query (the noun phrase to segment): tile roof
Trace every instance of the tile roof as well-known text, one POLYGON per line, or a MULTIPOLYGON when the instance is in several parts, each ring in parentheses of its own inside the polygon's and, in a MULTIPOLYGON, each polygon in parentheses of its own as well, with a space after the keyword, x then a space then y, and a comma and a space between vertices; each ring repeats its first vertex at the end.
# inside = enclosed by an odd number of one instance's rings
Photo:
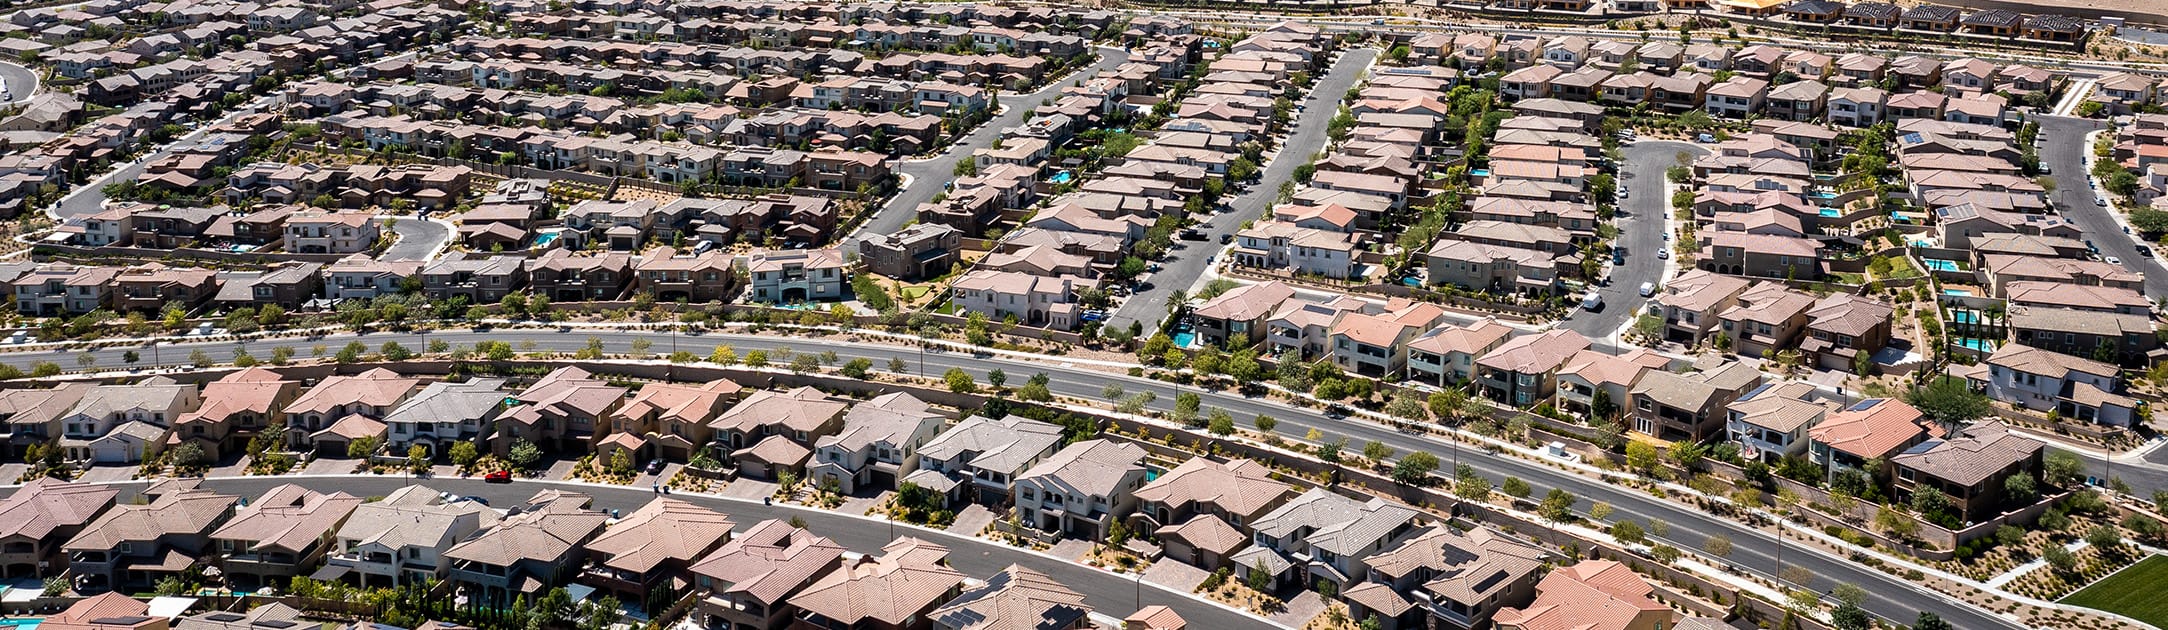
POLYGON ((1086 496, 1114 498, 1128 474, 1134 471, 1140 473, 1144 470, 1143 461, 1147 454, 1143 448, 1132 443, 1095 439, 1068 445, 1017 476, 1017 481, 1028 478, 1049 477, 1061 486, 1073 489, 1086 496))
POLYGON ((1253 321, 1267 316, 1283 302, 1294 295, 1294 289, 1282 282, 1272 281, 1238 287, 1206 301, 1192 312, 1195 317, 1233 321, 1253 321))
POLYGON ((1225 556, 1249 541, 1249 536, 1230 525, 1221 517, 1208 513, 1198 513, 1182 524, 1162 526, 1153 534, 1162 538, 1171 537, 1184 541, 1193 548, 1225 556))
POLYGON ((1292 486, 1273 480, 1268 467, 1252 460, 1237 460, 1223 464, 1200 456, 1186 460, 1136 491, 1139 501, 1162 503, 1176 507, 1192 503, 1209 504, 1224 512, 1248 517, 1280 503, 1293 493, 1292 486))
POLYGON ((1170 608, 1163 605, 1151 605, 1140 609, 1124 619, 1126 630, 1186 630, 1186 621, 1170 608))
POLYGON ((110 550, 125 542, 148 542, 170 534, 202 534, 226 518, 239 497, 214 493, 206 490, 186 489, 160 495, 149 504, 125 504, 113 506, 62 546, 66 550, 110 550))
POLYGON ((1408 349, 1440 354, 1460 353, 1474 355, 1488 352, 1512 334, 1514 328, 1498 322, 1494 317, 1486 317, 1465 326, 1446 324, 1428 331, 1407 344, 1408 349))
POLYGON ((1552 571, 1538 585, 1539 594, 1535 601, 1521 609, 1500 609, 1493 616, 1494 623, 1526 630, 1627 630, 1644 614, 1669 615, 1669 609, 1651 598, 1654 589, 1625 566, 1614 561, 1588 560, 1552 571))
POLYGON ((404 377, 387 369, 376 368, 354 375, 336 375, 325 378, 290 404, 284 412, 291 414, 310 413, 327 413, 343 405, 358 404, 388 408, 404 400, 419 383, 419 379, 404 377))
POLYGON ((1690 374, 1678 374, 1661 371, 1647 372, 1631 392, 1636 397, 1645 396, 1661 404, 1677 409, 1695 411, 1706 410, 1713 400, 1728 392, 1743 392, 1761 382, 1761 373, 1745 363, 1728 362, 1712 370, 1690 374))
POLYGON ((1062 439, 1062 431, 1058 426, 1017 416, 1007 416, 998 420, 977 416, 971 417, 944 432, 919 449, 921 456, 942 461, 950 461, 968 455, 969 466, 991 471, 1019 471, 1026 465, 1054 448, 1062 439))
POLYGON ((601 564, 612 568, 643 574, 668 561, 696 558, 728 539, 734 525, 725 515, 678 499, 656 498, 609 526, 604 532, 583 545, 588 550, 602 555, 601 564))
POLYGON ((2120 368, 2106 363, 2019 344, 2005 344, 1987 359, 1987 364, 2020 372, 2067 380, 2073 372, 2114 379, 2121 373, 2120 368))
POLYGON ((1257 520, 1253 525, 1259 535, 1282 539, 1306 529, 1310 532, 1301 538, 1309 545, 1341 555, 1358 556, 1366 552, 1371 546, 1414 520, 1418 514, 1415 510, 1377 498, 1363 502, 1320 488, 1314 488, 1257 520))
POLYGON ((509 515, 496 525, 446 551, 443 555, 449 560, 470 561, 486 565, 505 567, 527 560, 547 562, 556 561, 598 532, 609 519, 609 514, 584 508, 591 500, 583 495, 553 491, 546 491, 537 494, 520 513, 509 515))
POLYGON ((338 538, 362 544, 377 544, 394 549, 417 547, 442 549, 476 531, 496 524, 501 518, 495 511, 479 503, 470 501, 444 502, 438 491, 424 486, 408 486, 395 491, 384 499, 356 507, 336 534, 338 538))
POLYGON ((710 422, 709 426, 716 429, 752 433, 769 427, 809 432, 840 416, 851 407, 849 403, 831 399, 818 390, 810 387, 800 387, 784 392, 765 390, 755 391, 710 422))
POLYGON ((809 583, 816 576, 839 560, 845 550, 832 540, 791 525, 785 521, 772 519, 759 523, 698 561, 690 569, 692 573, 715 580, 723 593, 743 593, 765 605, 774 605, 809 583))
POLYGON ((81 527, 112 505, 118 490, 110 486, 67 482, 47 477, 40 477, 25 484, 0 502, 0 539, 19 536, 40 541, 60 529, 81 527))
POLYGON ((1943 430, 1927 420, 1922 412, 1901 400, 1885 398, 1864 400, 1833 414, 1808 431, 1812 440, 1863 459, 1871 459, 1890 456, 1898 449, 1924 436, 1938 436, 1943 430))
POLYGON ((1450 527, 1430 526, 1399 545, 1368 558, 1371 569, 1396 580, 1426 569, 1431 577, 1424 587, 1431 592, 1458 602, 1473 604, 1481 602, 1542 569, 1545 551, 1507 537, 1491 529, 1480 527, 1462 533, 1450 527))
POLYGON ((114 592, 108 592, 77 601, 61 612, 43 619, 39 626, 59 630, 90 630, 139 626, 148 621, 149 606, 146 602, 114 592))
POLYGON ((1761 428, 1788 433, 1808 424, 1818 421, 1830 411, 1828 407, 1811 401, 1807 398, 1815 389, 1814 384, 1797 381, 1771 384, 1750 392, 1726 407, 1737 414, 1742 422, 1761 428))
POLYGON ((1963 436, 1944 440, 1932 440, 1921 444, 1891 459, 1899 467, 1910 468, 1963 487, 1974 486, 2016 463, 2028 460, 2040 453, 2044 445, 2039 441, 2013 433, 2006 424, 1995 422, 1967 428, 1963 436))
POLYGON ((365 500, 342 492, 327 494, 315 492, 293 484, 283 484, 271 489, 235 512, 234 517, 212 533, 211 538, 222 540, 253 541, 260 545, 296 552, 304 551, 338 527, 365 500))
POLYGON ((1574 331, 1562 329, 1555 329, 1538 335, 1526 335, 1514 338, 1479 358, 1476 362, 1482 366, 1513 373, 1529 374, 1550 373, 1560 368, 1573 355, 1591 346, 1588 338, 1574 331))
POLYGON ((1013 564, 987 580, 985 584, 962 592, 959 596, 936 609, 928 616, 940 627, 952 630, 1036 630, 1073 627, 1086 621, 1092 611, 1082 596, 1044 573, 1013 564))
POLYGON ((884 546, 882 555, 830 572, 788 600, 793 606, 841 624, 854 626, 870 622, 898 626, 949 597, 965 580, 965 575, 946 564, 947 548, 913 537, 904 537, 884 546))
POLYGON ((868 402, 853 406, 844 416, 842 430, 836 434, 822 437, 816 442, 816 448, 834 447, 849 452, 855 452, 881 442, 901 447, 925 422, 941 420, 941 414, 932 411, 926 403, 906 393, 898 392, 877 397, 868 402))

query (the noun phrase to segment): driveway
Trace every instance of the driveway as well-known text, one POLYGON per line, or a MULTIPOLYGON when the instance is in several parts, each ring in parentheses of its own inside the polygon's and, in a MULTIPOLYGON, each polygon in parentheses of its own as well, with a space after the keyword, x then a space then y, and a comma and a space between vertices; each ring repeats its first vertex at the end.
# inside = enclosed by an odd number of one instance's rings
POLYGON ((1577 309, 1560 326, 1595 339, 1606 339, 1637 315, 1648 300, 1638 293, 1642 283, 1661 284, 1666 261, 1658 257, 1658 252, 1669 248, 1663 237, 1670 209, 1666 183, 1667 169, 1677 163, 1677 155, 1684 151, 1698 157, 1710 153, 1707 149, 1691 143, 1672 141, 1638 141, 1624 147, 1624 163, 1619 170, 1619 184, 1630 193, 1619 205, 1619 213, 1612 222, 1620 231, 1614 245, 1626 248, 1625 264, 1612 267, 1607 283, 1595 288, 1603 301, 1603 309, 1595 312, 1577 309))
POLYGON ((0 62, 0 78, 5 80, 5 103, 14 103, 29 99, 36 91, 39 81, 37 73, 29 68, 10 62, 0 62))
POLYGON ((451 238, 452 230, 443 223, 411 217, 394 217, 392 228, 399 238, 378 258, 388 261, 425 261, 433 257, 451 238))
POLYGON ((1263 215, 1278 197, 1278 182, 1291 180, 1295 169, 1328 144, 1327 129, 1341 99, 1380 52, 1365 47, 1343 52, 1323 76, 1314 82, 1305 99, 1302 111, 1294 115, 1295 130, 1263 169, 1261 180, 1227 204, 1227 210, 1194 227, 1206 235, 1203 241, 1175 241, 1186 246, 1169 254, 1172 258, 1163 262, 1163 269, 1151 275, 1153 287, 1129 297, 1105 325, 1110 328, 1127 328, 1134 322, 1143 322, 1149 333, 1167 314, 1167 300, 1176 289, 1191 293, 1210 266, 1211 261, 1222 248, 1219 240, 1235 233, 1244 224, 1263 215))
MULTIPOLYGON (((919 206, 932 200, 953 178, 955 165, 979 149, 992 147, 1008 129, 1021 125, 1041 101, 1054 98, 1069 82, 1065 80, 1053 82, 1030 94, 1003 93, 999 98, 1007 108, 936 156, 928 159, 900 161, 895 168, 900 175, 908 175, 911 181, 838 246, 842 251, 855 252, 857 242, 867 235, 887 235, 902 229, 914 219, 919 206)), ((1089 77, 1115 68, 1128 61, 1130 53, 1120 48, 1103 47, 1098 49, 1099 61, 1077 76, 1089 77)))

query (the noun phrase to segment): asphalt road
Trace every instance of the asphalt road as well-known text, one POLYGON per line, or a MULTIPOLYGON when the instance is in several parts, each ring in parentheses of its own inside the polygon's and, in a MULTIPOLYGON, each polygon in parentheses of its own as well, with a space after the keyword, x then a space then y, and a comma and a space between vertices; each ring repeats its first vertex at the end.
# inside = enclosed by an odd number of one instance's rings
MULTIPOLYGON (((838 245, 843 251, 856 252, 856 243, 865 235, 885 235, 901 230, 913 220, 920 205, 931 201, 953 178, 955 165, 979 149, 992 147, 1008 129, 1021 125, 1042 100, 1054 98, 1070 81, 1054 81, 1029 95, 1003 94, 1001 99, 1006 111, 992 118, 933 158, 901 161, 897 165, 898 174, 911 176, 910 183, 899 191, 855 232, 838 245)), ((1088 77, 1113 69, 1128 61, 1130 54, 1121 48, 1103 47, 1097 49, 1100 60, 1077 77, 1088 77)))
MULTIPOLYGON (((571 352, 585 346, 588 337, 601 339, 606 352, 623 353, 639 338, 651 341, 653 353, 662 354, 677 348, 703 355, 717 345, 730 344, 739 352, 786 347, 799 351, 835 350, 844 360, 862 356, 873 361, 877 371, 887 371, 889 359, 904 359, 906 371, 936 376, 955 366, 981 378, 988 369, 1001 368, 1014 383, 1036 373, 1047 373, 1049 390, 1059 395, 1101 400, 1107 384, 1119 384, 1129 395, 1149 391, 1157 397, 1147 408, 1167 411, 1181 392, 1197 392, 1204 407, 1224 409, 1246 424, 1258 414, 1277 418, 1281 435, 1300 436, 1316 427, 1328 441, 1345 437, 1351 445, 1376 440, 1401 452, 1436 452, 1447 465, 1466 463, 1497 485, 1510 475, 1530 483, 1537 497, 1556 486, 1579 496, 1584 510, 1595 500, 1610 503, 1616 518, 1669 522, 1671 543, 1682 550, 1699 550, 1708 537, 1721 534, 1734 542, 1730 564, 1765 575, 1777 575, 1777 543, 1766 533, 1649 496, 1646 492, 1601 482, 1530 461, 1458 449, 1433 437, 1407 434, 1361 419, 1327 417, 1324 413, 1233 392, 1206 390, 1078 367, 1057 357, 978 356, 956 351, 922 352, 915 348, 718 333, 665 337, 653 331, 562 331, 509 329, 497 331, 441 331, 427 336, 462 346, 485 340, 513 341, 522 351, 543 350, 571 352)), ((1962 629, 2015 628, 2009 622, 1865 566, 1814 553, 1803 553, 1794 541, 1783 555, 1787 566, 1806 566, 1816 577, 1810 586, 1820 593, 1840 583, 1858 584, 1871 594, 1864 608, 1891 620, 1909 622, 1921 611, 1933 611, 1962 629)), ((331 352, 357 338, 373 348, 392 340, 411 348, 423 347, 421 337, 414 333, 355 335, 341 333, 315 341, 289 340, 248 344, 255 357, 268 356, 274 346, 294 346, 297 356, 310 356, 312 345, 322 344, 331 352)), ((221 361, 232 355, 233 342, 162 345, 157 356, 170 366, 185 361, 190 350, 201 349, 221 361)), ((45 352, 0 354, 0 362, 26 367, 33 361, 48 360, 74 368, 73 354, 45 352)), ((105 350, 93 354, 98 366, 122 366, 120 352, 105 350)), ((139 351, 146 366, 153 358, 153 352, 139 351)))
POLYGON ((1343 51, 1324 74, 1313 83, 1299 112, 1293 116, 1294 129, 1263 170, 1260 181, 1225 204, 1228 209, 1195 226, 1207 239, 1200 241, 1175 241, 1184 247, 1171 253, 1162 270, 1151 275, 1152 289, 1138 292, 1125 300, 1108 321, 1108 328, 1128 328, 1132 322, 1143 322, 1149 331, 1166 316, 1168 299, 1175 290, 1189 292, 1201 279, 1222 247, 1219 240, 1238 231, 1243 224, 1264 215, 1277 199, 1279 183, 1291 179, 1295 169, 1328 144, 1327 130, 1342 98, 1380 53, 1376 49, 1362 48, 1343 51))
POLYGON ((2075 223, 2104 256, 2118 257, 2127 268, 2145 276, 2145 294, 2156 300, 2168 295, 2168 273, 2157 259, 2139 256, 2133 238, 2123 234, 2121 226, 2111 214, 2113 210, 2096 204, 2097 192, 2091 187, 2084 157, 2092 148, 2084 141, 2085 134, 2106 127, 2104 121, 2058 116, 2038 116, 2042 134, 2038 147, 2041 162, 2050 168, 2056 187, 2049 197, 2065 217, 2075 223))
POLYGON ((1618 174, 1620 185, 1630 193, 1619 205, 1619 213, 1612 222, 1620 229, 1615 245, 1624 247, 1628 253, 1624 264, 1612 267, 1607 282, 1595 288, 1605 304, 1601 311, 1591 312, 1577 308, 1561 326, 1594 339, 1607 339, 1638 314, 1648 299, 1638 293, 1643 283, 1662 284, 1666 260, 1657 257, 1669 244, 1663 239, 1670 200, 1665 193, 1667 170, 1677 163, 1678 153, 1687 152, 1698 156, 1707 154, 1708 150, 1691 143, 1671 141, 1638 141, 1624 147, 1624 162, 1618 174))
MULTIPOLYGON (((949 564, 968 576, 983 580, 1016 563, 1041 571, 1084 596, 1097 612, 1121 618, 1143 606, 1165 605, 1174 609, 1195 628, 1251 628, 1264 624, 1259 619, 1203 603, 1155 585, 1068 563, 1058 562, 1019 549, 980 539, 898 525, 893 531, 896 537, 915 536, 950 548, 949 564)), ((410 482, 462 495, 478 496, 500 509, 516 505, 548 487, 590 495, 596 508, 630 513, 656 497, 649 488, 609 488, 541 481, 522 481, 511 484, 488 484, 477 479, 435 478, 412 481, 402 477, 358 476, 349 477, 210 479, 203 484, 208 489, 253 499, 274 486, 293 482, 321 492, 340 492, 363 497, 387 495, 410 482)), ((741 533, 762 520, 802 518, 807 528, 856 552, 876 553, 892 539, 887 525, 816 508, 786 505, 765 505, 757 501, 681 494, 671 496, 727 514, 741 533)), ((127 502, 148 484, 126 481, 120 502, 127 502)))
POLYGON ((444 224, 413 217, 393 217, 393 230, 399 237, 379 258, 383 260, 394 261, 429 260, 452 236, 452 230, 444 224))
POLYGON ((0 62, 0 79, 4 79, 6 89, 4 95, 6 104, 26 100, 34 94, 38 86, 39 78, 33 70, 12 62, 0 62))

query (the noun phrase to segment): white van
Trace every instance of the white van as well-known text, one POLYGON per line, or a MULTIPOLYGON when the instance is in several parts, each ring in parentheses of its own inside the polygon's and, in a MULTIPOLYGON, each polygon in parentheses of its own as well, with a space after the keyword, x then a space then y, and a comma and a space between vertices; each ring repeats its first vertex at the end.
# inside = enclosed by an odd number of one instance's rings
POLYGON ((1602 307, 1603 303, 1602 297, 1597 292, 1590 292, 1584 299, 1581 304, 1585 310, 1594 311, 1602 307))
POLYGON ((1652 296, 1655 290, 1653 283, 1645 282, 1639 286, 1639 295, 1643 297, 1648 297, 1652 296))

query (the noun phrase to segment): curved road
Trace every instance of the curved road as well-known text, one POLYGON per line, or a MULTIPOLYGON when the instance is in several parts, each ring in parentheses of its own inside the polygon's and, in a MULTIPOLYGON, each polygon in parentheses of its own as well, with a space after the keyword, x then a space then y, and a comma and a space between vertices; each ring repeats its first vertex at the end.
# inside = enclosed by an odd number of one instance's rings
MULTIPOLYGON (((1645 491, 1621 487, 1522 459, 1459 451, 1448 442, 1427 436, 1406 434, 1361 419, 1329 417, 1318 411, 1227 391, 1207 390, 1079 367, 1058 357, 979 356, 957 351, 927 352, 899 346, 722 333, 666 335, 655 331, 506 329, 491 331, 449 330, 427 334, 427 338, 464 346, 480 341, 511 341, 526 351, 577 351, 592 337, 602 341, 606 352, 627 353, 636 339, 652 343, 651 353, 666 354, 677 348, 704 355, 716 345, 731 344, 739 352, 787 347, 800 351, 834 350, 844 358, 871 358, 877 370, 886 371, 890 359, 903 359, 907 371, 936 376, 955 366, 982 379, 987 370, 1001 368, 1014 383, 1033 373, 1047 373, 1049 390, 1058 395, 1098 400, 1109 383, 1119 384, 1131 393, 1150 391, 1157 396, 1148 409, 1170 410, 1180 392, 1198 393, 1205 407, 1225 409, 1244 421, 1260 414, 1276 418, 1282 435, 1301 435, 1316 427, 1329 440, 1344 437, 1355 445, 1376 439, 1402 453, 1424 451, 1440 454, 1449 467, 1456 459, 1497 484, 1510 475, 1528 482, 1538 496, 1555 487, 1568 490, 1584 502, 1609 502, 1617 519, 1662 520, 1671 525, 1670 541, 1681 550, 1696 550, 1709 536, 1722 535, 1734 542, 1729 564, 1764 575, 1778 575, 1777 543, 1768 533, 1698 512, 1694 508, 1650 497, 1645 491)), ((2018 628, 2007 620, 1865 566, 1820 553, 1804 552, 1793 541, 1783 553, 1786 566, 1803 566, 1816 576, 1809 586, 1823 593, 1840 583, 1856 584, 1871 594, 1864 608, 1891 621, 1909 622, 1921 611, 1935 612, 1963 629, 2018 628)), ((339 333, 316 340, 255 341, 247 345, 256 357, 268 356, 274 346, 289 346, 305 358, 317 343, 332 351, 356 339, 374 348, 392 340, 411 348, 423 348, 422 335, 415 333, 381 333, 362 335, 339 333)), ((166 365, 181 365, 192 350, 202 349, 219 361, 229 358, 238 344, 228 341, 161 345, 156 356, 166 365)), ((34 361, 49 361, 74 368, 76 355, 60 351, 0 354, 0 362, 26 368, 34 361)), ((105 350, 94 353, 95 366, 124 367, 119 351, 105 350)), ((138 350, 145 366, 155 358, 152 351, 138 350)))
MULTIPOLYGON (((838 245, 843 251, 856 252, 856 243, 866 235, 887 235, 902 229, 914 219, 917 207, 931 201, 953 178, 955 165, 979 149, 992 147, 1007 130, 1021 125, 1042 100, 1052 99, 1071 83, 1069 77, 1062 77, 1029 94, 1004 93, 1001 97, 1006 109, 951 145, 947 150, 932 158, 898 161, 896 171, 910 177, 909 183, 899 191, 857 230, 838 245)), ((1099 47, 1099 62, 1071 76, 1089 77, 1118 67, 1130 59, 1129 52, 1121 48, 1099 47)))
MULTIPOLYGON (((1267 622, 1143 582, 988 541, 944 532, 899 525, 893 528, 896 537, 915 536, 950 548, 949 564, 970 577, 985 580, 1012 564, 1021 564, 1043 572, 1081 594, 1097 612, 1120 618, 1142 606, 1165 605, 1177 610, 1194 628, 1251 628, 1267 622)), ((473 478, 430 478, 412 482, 404 477, 358 475, 350 476, 294 476, 208 479, 204 488, 253 499, 274 486, 293 483, 324 492, 340 492, 363 497, 386 495, 402 486, 417 484, 462 495, 477 496, 500 508, 515 505, 547 487, 582 493, 592 497, 596 508, 629 513, 656 497, 650 489, 541 481, 522 481, 511 484, 489 484, 473 478)), ((705 495, 672 494, 676 497, 729 515, 739 533, 764 520, 801 518, 809 529, 860 553, 876 553, 891 540, 889 527, 881 521, 796 505, 766 505, 758 501, 705 495)), ((122 504, 139 494, 147 482, 112 483, 122 489, 122 504)))
POLYGON ((0 79, 5 81, 4 101, 10 104, 26 100, 33 96, 39 85, 39 78, 35 71, 13 62, 0 62, 0 79))

